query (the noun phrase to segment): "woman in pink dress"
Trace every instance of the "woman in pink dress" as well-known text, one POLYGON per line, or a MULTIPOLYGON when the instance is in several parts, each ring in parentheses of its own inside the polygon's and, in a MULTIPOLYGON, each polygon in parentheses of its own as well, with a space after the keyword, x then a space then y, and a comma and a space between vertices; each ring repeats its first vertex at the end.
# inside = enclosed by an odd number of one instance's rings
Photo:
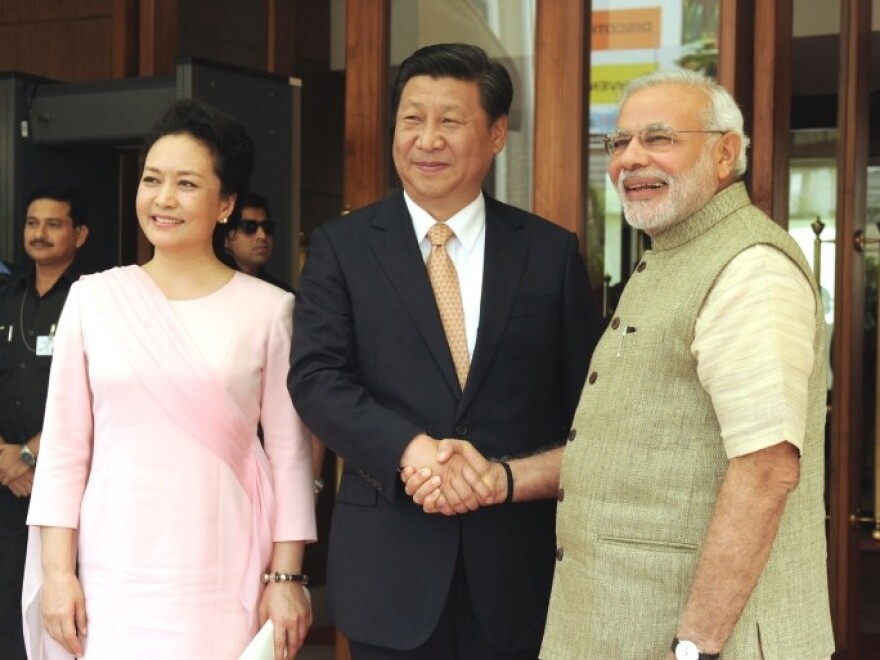
POLYGON ((254 161, 254 146, 239 122, 195 100, 175 102, 147 139, 145 164, 137 195, 138 220, 155 253, 143 267, 127 266, 84 278, 73 285, 58 328, 39 463, 28 519, 34 542, 23 598, 30 658, 81 657, 89 660, 237 658, 265 620, 273 620, 276 659, 295 657, 311 622, 311 609, 301 570, 304 544, 315 539, 309 436, 293 409, 286 387, 292 321, 293 295, 227 267, 215 256, 211 240, 216 226, 232 215, 236 198, 247 189, 254 161))

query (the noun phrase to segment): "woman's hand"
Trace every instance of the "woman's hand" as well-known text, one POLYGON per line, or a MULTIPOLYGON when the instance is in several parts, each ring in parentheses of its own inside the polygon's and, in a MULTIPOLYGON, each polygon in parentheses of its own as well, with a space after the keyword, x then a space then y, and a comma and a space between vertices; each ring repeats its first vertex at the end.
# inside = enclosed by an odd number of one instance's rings
POLYGON ((311 603, 304 587, 294 582, 270 582, 264 590, 259 607, 259 617, 261 625, 271 618, 274 629, 275 660, 292 660, 304 642, 312 621, 311 603))
POLYGON ((40 599, 42 623, 45 631, 67 651, 76 656, 83 655, 84 651, 82 640, 87 634, 87 619, 84 595, 79 580, 72 571, 58 571, 44 575, 40 599))

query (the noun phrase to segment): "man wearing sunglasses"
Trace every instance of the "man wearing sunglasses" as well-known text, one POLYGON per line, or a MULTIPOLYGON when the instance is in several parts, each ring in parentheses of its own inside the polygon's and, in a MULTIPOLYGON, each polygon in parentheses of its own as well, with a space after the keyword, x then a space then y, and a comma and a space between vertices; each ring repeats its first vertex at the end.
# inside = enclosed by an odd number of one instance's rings
POLYGON ((273 239, 276 223, 272 221, 268 202, 261 194, 251 193, 245 198, 239 219, 230 219, 224 244, 227 253, 234 263, 232 265, 240 271, 263 280, 287 291, 294 292, 289 284, 269 274, 264 267, 271 259, 273 247, 273 239))

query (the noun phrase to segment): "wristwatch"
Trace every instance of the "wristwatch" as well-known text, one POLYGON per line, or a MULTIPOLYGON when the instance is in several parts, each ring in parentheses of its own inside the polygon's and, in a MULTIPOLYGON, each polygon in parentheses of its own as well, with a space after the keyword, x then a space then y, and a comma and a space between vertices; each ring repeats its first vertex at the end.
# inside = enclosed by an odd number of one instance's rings
POLYGON ((29 448, 27 444, 22 444, 20 452, 20 458, 23 464, 29 467, 35 466, 37 462, 37 457, 35 453, 29 448))
POLYGON ((676 660, 718 660, 721 653, 711 654, 701 652, 694 642, 687 640, 679 640, 676 636, 673 640, 671 648, 675 656, 676 660))

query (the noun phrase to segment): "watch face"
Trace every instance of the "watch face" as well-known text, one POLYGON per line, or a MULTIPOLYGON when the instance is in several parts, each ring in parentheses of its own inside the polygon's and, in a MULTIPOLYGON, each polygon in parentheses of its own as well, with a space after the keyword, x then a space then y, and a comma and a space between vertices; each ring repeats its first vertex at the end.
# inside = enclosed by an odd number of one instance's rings
POLYGON ((696 645, 692 642, 688 640, 680 640, 676 646, 675 651, 675 656, 676 660, 699 660, 700 652, 696 645))
POLYGON ((30 467, 36 465, 36 457, 32 451, 25 445, 23 445, 20 453, 21 461, 26 465, 30 467))

